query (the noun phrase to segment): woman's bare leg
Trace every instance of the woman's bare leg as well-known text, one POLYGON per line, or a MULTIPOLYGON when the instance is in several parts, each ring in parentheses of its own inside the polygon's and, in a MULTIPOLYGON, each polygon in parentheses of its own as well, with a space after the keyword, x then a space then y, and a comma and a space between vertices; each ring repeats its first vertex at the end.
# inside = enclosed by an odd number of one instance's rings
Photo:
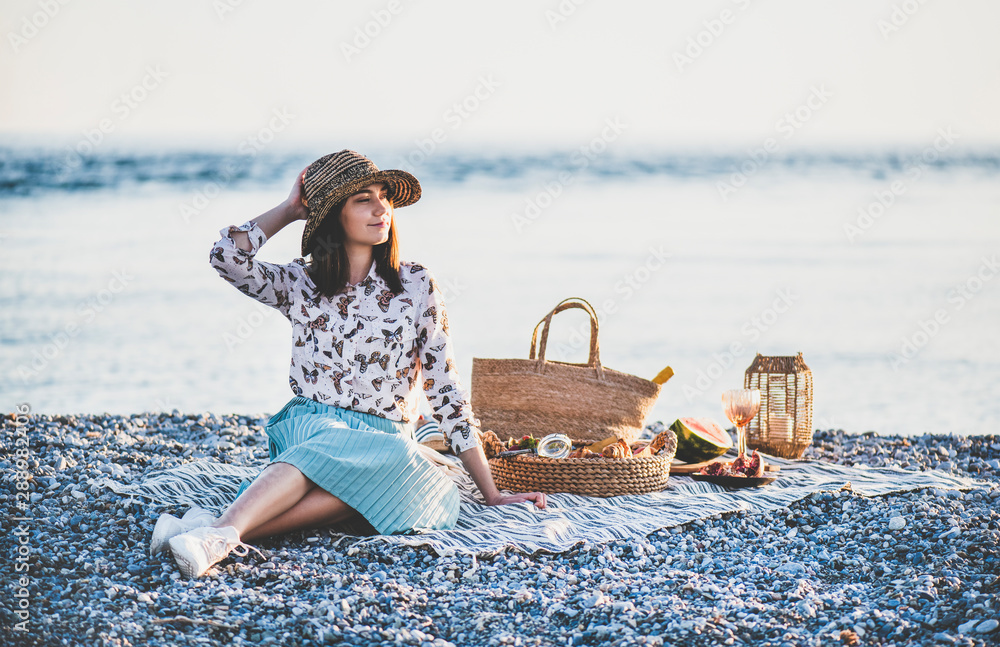
POLYGON ((357 512, 340 499, 317 486, 312 489, 291 508, 278 516, 246 530, 240 537, 245 541, 256 540, 293 531, 323 527, 346 519, 357 512))
POLYGON ((246 532, 281 515, 298 504, 316 485, 294 466, 288 463, 278 462, 268 465, 252 483, 223 514, 213 525, 217 527, 233 526, 242 538, 246 532))

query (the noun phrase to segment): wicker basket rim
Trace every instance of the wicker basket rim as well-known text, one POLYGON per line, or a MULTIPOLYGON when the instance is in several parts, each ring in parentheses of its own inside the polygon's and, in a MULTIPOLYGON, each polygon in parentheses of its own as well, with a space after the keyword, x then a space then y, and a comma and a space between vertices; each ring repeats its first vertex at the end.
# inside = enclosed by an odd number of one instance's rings
POLYGON ((515 456, 505 457, 493 457, 488 460, 503 460, 546 465, 583 464, 594 465, 620 465, 650 462, 672 461, 672 457, 664 456, 647 456, 620 458, 611 458, 603 456, 599 458, 552 458, 526 454, 520 454, 515 456))

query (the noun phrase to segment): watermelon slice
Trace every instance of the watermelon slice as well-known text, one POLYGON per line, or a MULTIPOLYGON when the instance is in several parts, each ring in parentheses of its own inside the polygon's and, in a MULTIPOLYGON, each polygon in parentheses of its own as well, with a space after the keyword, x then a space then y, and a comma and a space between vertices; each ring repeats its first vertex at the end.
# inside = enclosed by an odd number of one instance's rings
POLYGON ((733 445, 732 437, 725 430, 712 420, 708 418, 679 418, 670 427, 677 436, 676 460, 688 463, 696 463, 713 459, 726 453, 733 445))

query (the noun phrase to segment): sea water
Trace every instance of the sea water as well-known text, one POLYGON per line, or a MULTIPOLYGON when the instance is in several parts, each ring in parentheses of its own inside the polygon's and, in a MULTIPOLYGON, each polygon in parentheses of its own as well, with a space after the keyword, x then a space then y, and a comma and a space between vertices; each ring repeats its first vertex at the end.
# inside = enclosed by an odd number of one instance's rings
MULTIPOLYGON (((408 168, 422 180, 423 198, 396 214, 402 257, 428 266, 444 290, 460 377, 468 387, 473 357, 526 358, 534 326, 564 297, 581 297, 596 307, 599 320, 599 358, 604 367, 651 378, 667 364, 675 371, 648 420, 707 415, 728 427, 720 404, 721 391, 740 387, 754 355, 802 355, 814 376, 814 427, 887 433, 997 433, 1000 371, 1000 156, 968 154, 931 162, 903 153, 872 155, 815 154, 774 160, 740 177, 740 156, 651 154, 586 160, 559 151, 543 155, 439 155, 408 168)), ((295 174, 316 156, 308 152, 242 157, 208 152, 112 153, 72 161, 51 150, 7 148, 0 154, 0 410, 9 411, 22 401, 42 413, 128 413, 150 411, 273 413, 289 399, 290 326, 278 312, 240 294, 208 265, 209 253, 222 228, 256 217, 285 199, 295 174)), ((589 345, 588 315, 575 309, 555 317, 546 358, 586 364, 589 345)), ((283 264, 298 256, 302 223, 294 223, 265 244, 258 258, 283 264)), ((404 165, 403 155, 388 151, 373 157, 384 169, 404 165)))

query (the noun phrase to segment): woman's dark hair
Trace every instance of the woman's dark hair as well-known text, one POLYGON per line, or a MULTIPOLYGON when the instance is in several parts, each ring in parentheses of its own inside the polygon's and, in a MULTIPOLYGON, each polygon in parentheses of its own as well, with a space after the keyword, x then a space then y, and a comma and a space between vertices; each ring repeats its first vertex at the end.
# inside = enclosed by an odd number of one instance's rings
MULTIPOLYGON (((344 244, 345 234, 341 220, 341 212, 347 198, 333 205, 318 227, 314 240, 314 245, 307 271, 321 294, 331 298, 346 289, 349 278, 349 262, 344 244)), ((383 279, 394 294, 403 293, 402 283, 399 276, 399 259, 397 238, 393 219, 390 227, 388 240, 373 247, 373 254, 376 271, 383 279)))

